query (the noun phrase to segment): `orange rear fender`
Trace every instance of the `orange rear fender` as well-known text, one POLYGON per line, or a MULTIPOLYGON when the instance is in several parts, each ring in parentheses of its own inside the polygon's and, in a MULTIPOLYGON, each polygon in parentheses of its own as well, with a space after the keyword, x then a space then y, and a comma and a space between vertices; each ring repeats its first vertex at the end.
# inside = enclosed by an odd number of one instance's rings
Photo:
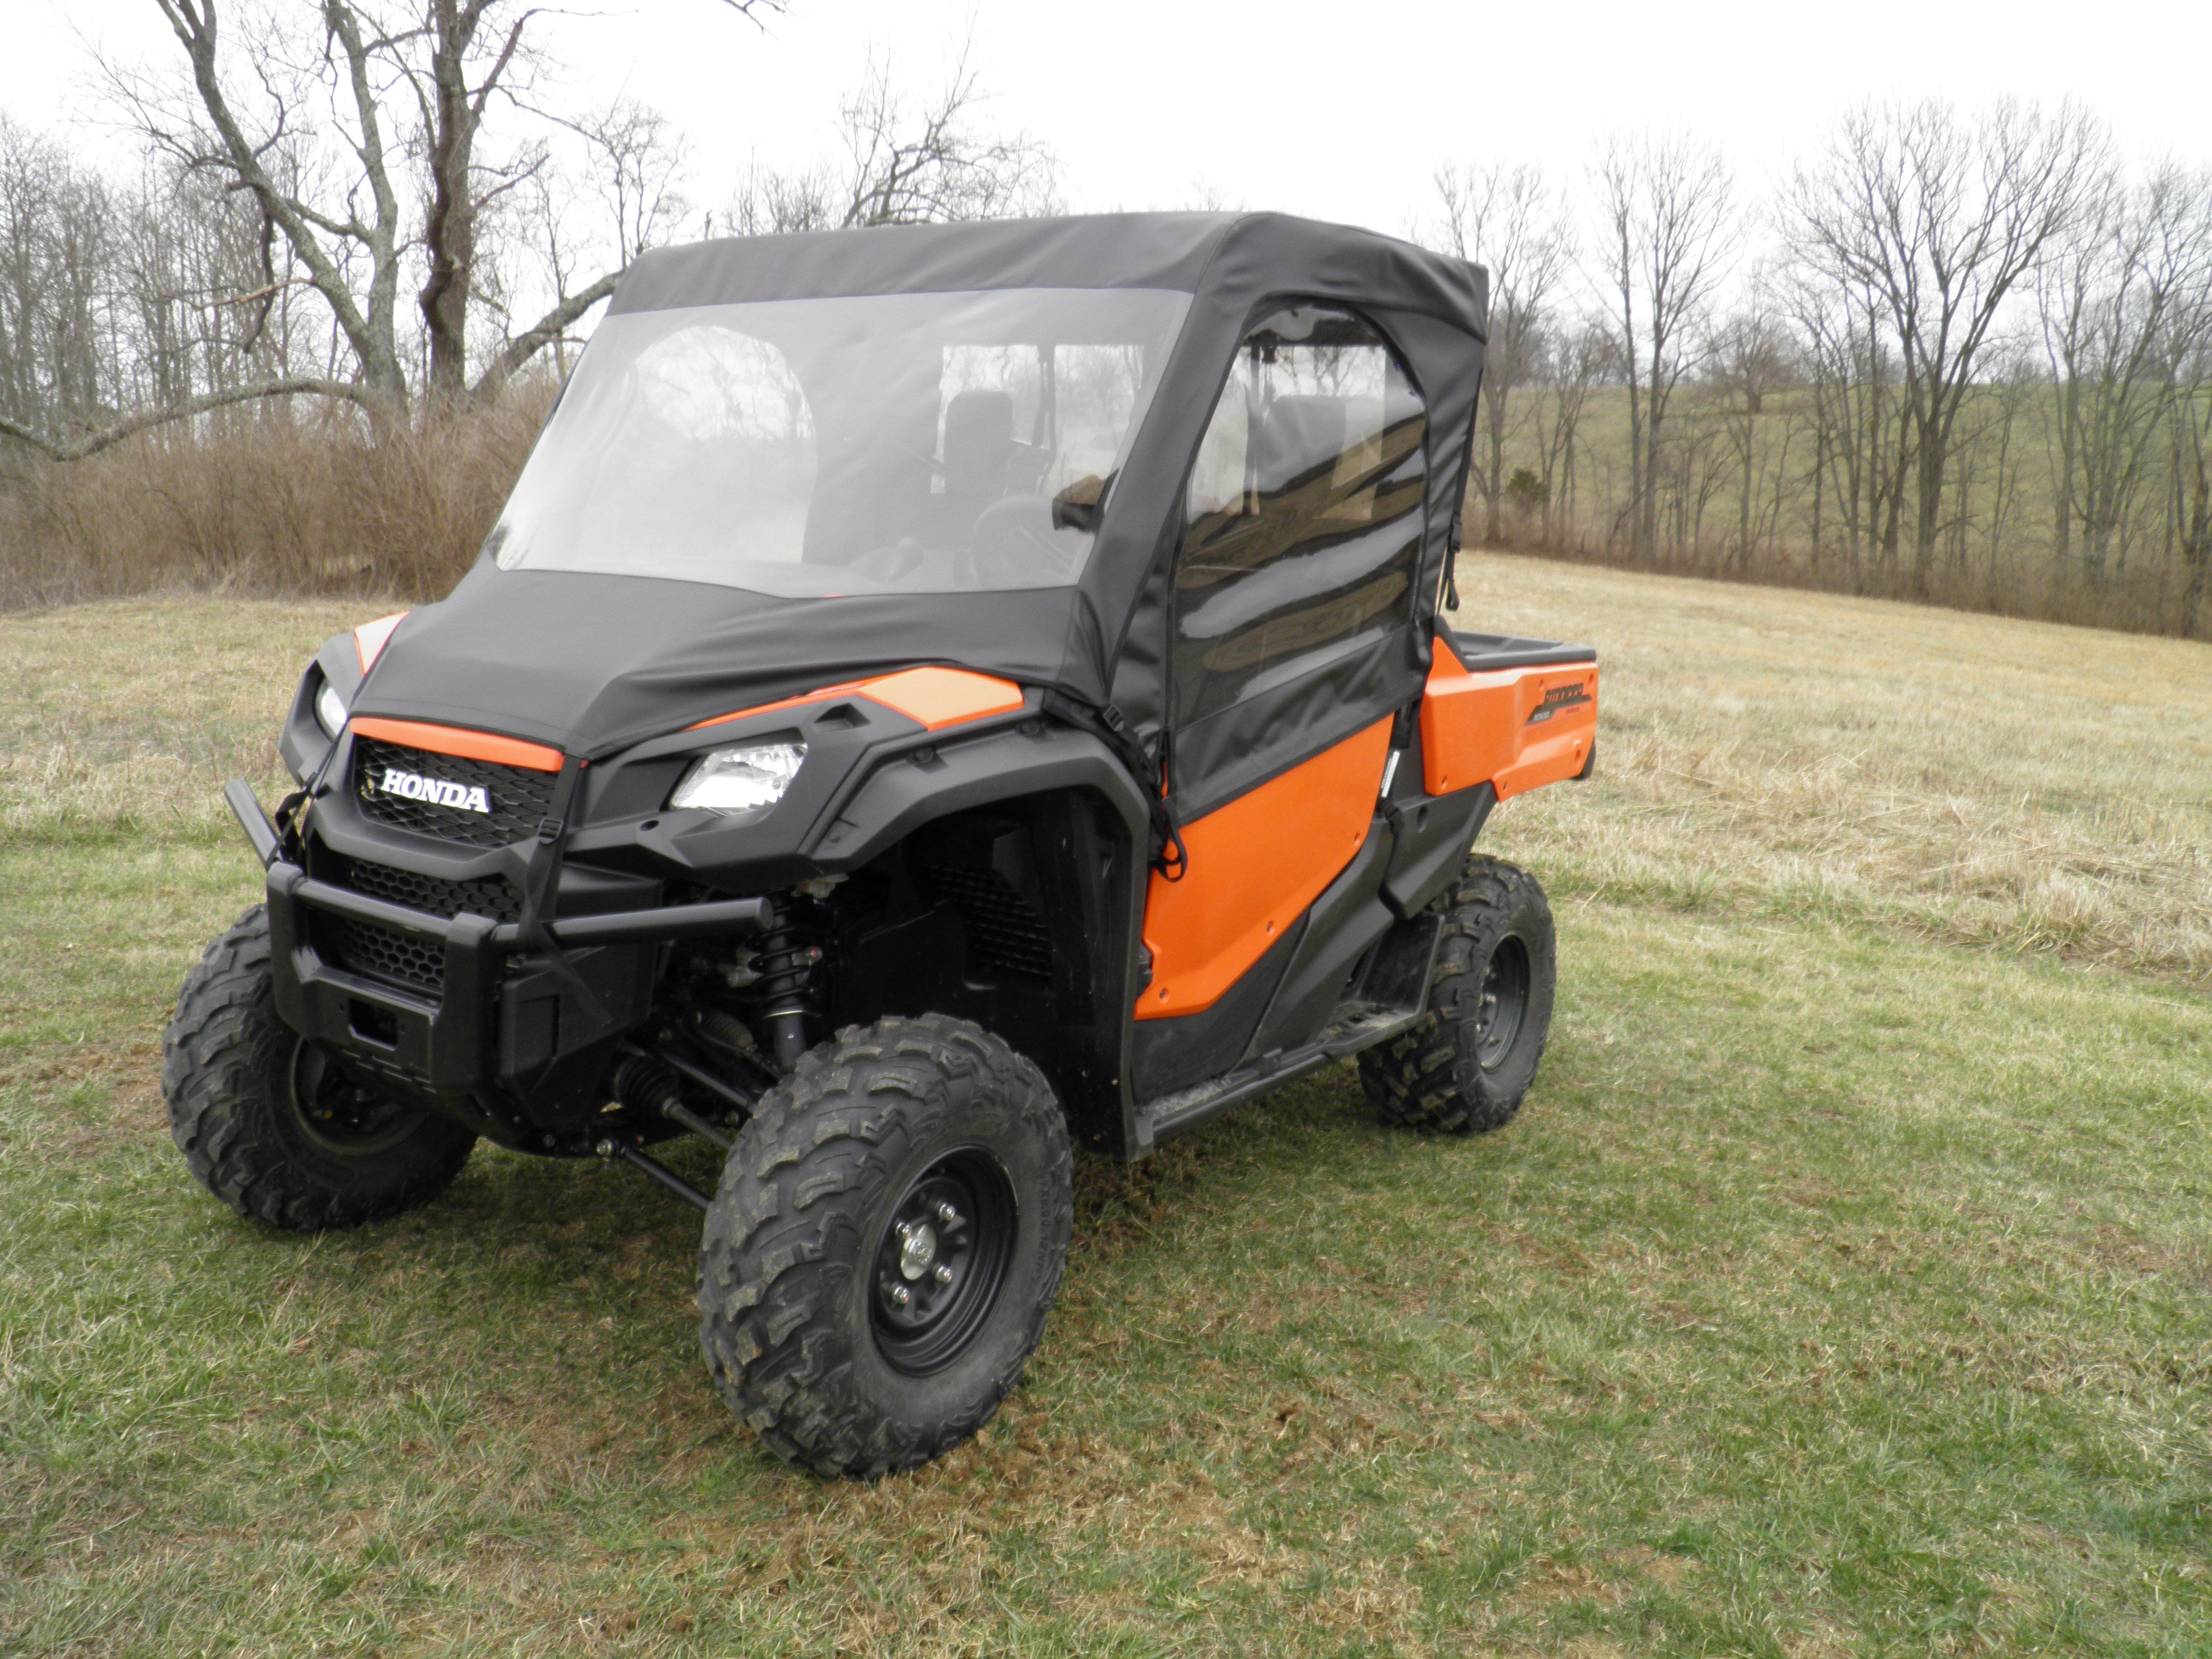
POLYGON ((1535 787, 1581 775, 1595 738, 1598 671, 1595 662, 1470 673, 1441 641, 1435 650, 1420 713, 1425 789, 1435 796, 1490 782, 1501 800, 1535 787))

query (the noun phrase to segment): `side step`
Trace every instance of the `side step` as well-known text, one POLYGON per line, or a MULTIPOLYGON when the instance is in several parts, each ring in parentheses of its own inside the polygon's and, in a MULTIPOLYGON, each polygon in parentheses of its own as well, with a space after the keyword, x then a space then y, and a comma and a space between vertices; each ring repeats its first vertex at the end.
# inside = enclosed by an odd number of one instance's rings
POLYGON ((1149 1154, 1158 1140, 1199 1126, 1230 1109, 1402 1033, 1425 1016, 1428 983, 1441 933, 1441 916, 1423 914, 1395 927, 1377 945, 1352 996, 1336 1008, 1322 1031, 1304 1046, 1252 1059, 1228 1074, 1139 1105, 1135 1113, 1134 1155, 1149 1154))

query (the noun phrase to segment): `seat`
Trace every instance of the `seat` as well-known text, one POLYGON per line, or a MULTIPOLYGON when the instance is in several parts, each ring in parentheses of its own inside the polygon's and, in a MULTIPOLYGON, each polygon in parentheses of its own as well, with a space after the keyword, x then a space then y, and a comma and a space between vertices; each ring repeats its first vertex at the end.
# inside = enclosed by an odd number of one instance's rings
POLYGON ((972 389, 956 393, 945 407, 942 453, 946 496, 974 502, 975 510, 1005 495, 1007 467, 1014 451, 1012 395, 1000 389, 972 389))

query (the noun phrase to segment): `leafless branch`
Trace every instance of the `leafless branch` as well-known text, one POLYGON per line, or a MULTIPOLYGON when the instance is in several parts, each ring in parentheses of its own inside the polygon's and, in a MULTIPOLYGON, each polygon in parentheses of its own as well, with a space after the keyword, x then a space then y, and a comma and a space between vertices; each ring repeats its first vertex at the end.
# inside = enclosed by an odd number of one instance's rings
POLYGON ((175 406, 143 412, 70 440, 39 432, 12 420, 0 416, 0 433, 21 441, 57 462, 78 461, 150 428, 202 415, 226 406, 279 396, 307 395, 344 400, 374 409, 377 400, 359 385, 313 378, 295 378, 256 384, 200 395, 175 406))

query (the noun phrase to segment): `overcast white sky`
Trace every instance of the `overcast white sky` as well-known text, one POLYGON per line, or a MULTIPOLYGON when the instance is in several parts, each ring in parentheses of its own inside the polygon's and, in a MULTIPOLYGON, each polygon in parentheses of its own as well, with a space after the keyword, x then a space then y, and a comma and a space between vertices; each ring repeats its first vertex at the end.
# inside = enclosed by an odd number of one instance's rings
MULTIPOLYGON (((1191 205, 1207 189, 1231 204, 1276 208, 1398 231, 1425 204, 1430 172, 1443 158, 1531 160, 1578 176, 1596 136, 1608 126, 1683 126, 1721 143, 1747 186, 1759 187, 1838 110, 1867 95, 1942 94, 1968 104, 2001 94, 2084 100, 2106 118, 2125 151, 2212 162, 2212 0, 1849 0, 1821 5, 1760 0, 1589 0, 1567 7, 1449 3, 1232 4, 1222 0, 1133 0, 1080 7, 1010 0, 799 0, 760 28, 713 0, 645 0, 558 21, 547 37, 591 97, 624 88, 674 117, 693 141, 696 199, 718 203, 750 154, 773 163, 800 163, 831 146, 830 114, 874 46, 917 88, 939 81, 971 24, 996 124, 1028 130, 1057 150, 1069 204, 1078 210, 1191 205)), ((82 35, 125 55, 176 52, 151 0, 4 0, 11 21, 0 56, 0 107, 39 127, 98 113, 83 92, 82 35)))

